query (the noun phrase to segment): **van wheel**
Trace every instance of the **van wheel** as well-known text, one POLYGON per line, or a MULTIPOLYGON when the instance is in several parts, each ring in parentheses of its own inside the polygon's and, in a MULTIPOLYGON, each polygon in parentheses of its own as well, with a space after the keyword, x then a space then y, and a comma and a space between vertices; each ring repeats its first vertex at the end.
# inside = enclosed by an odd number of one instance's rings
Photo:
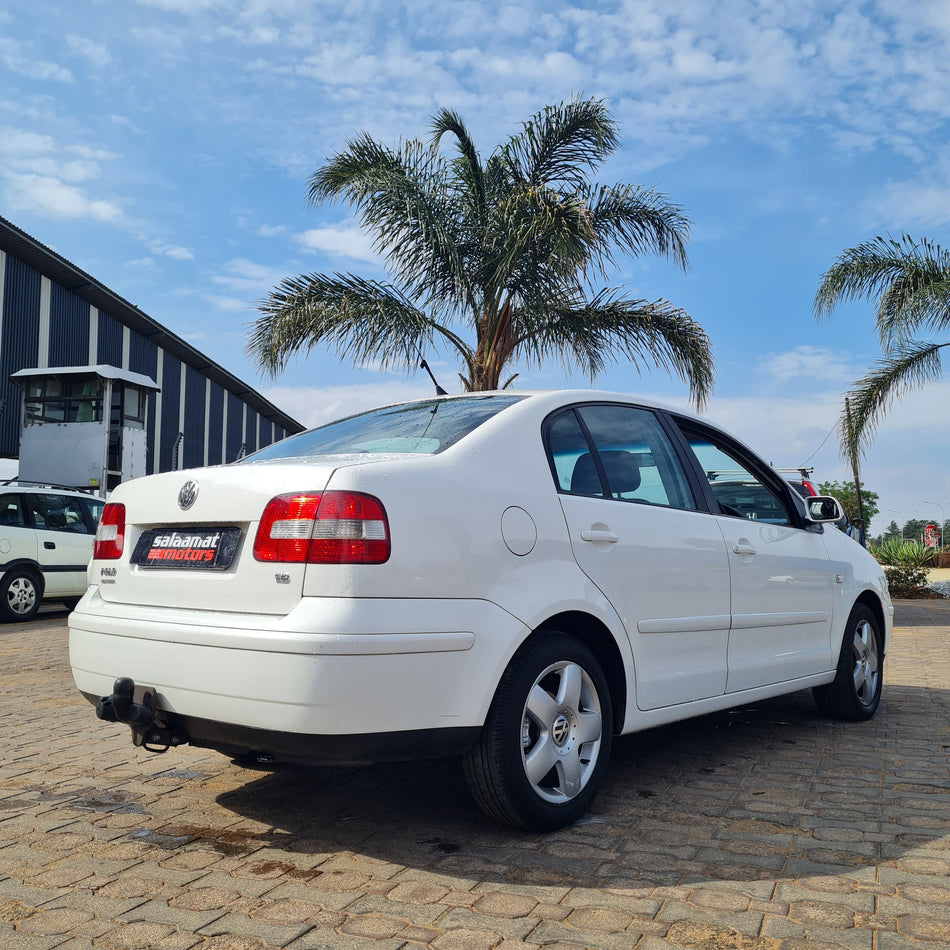
POLYGON ((506 824, 529 830, 544 831, 563 827, 585 814, 603 780, 609 762, 613 729, 611 701, 607 681, 594 654, 577 638, 558 632, 542 632, 515 656, 501 680, 479 740, 463 759, 464 774, 475 801, 486 813, 506 824))
POLYGON ((881 632, 877 619, 871 610, 863 604, 856 604, 847 621, 835 679, 832 683, 813 688, 813 695, 819 710, 826 715, 838 719, 856 721, 866 720, 873 716, 880 702, 883 683, 883 646, 881 632))
POLYGON ((0 619, 6 622, 26 621, 32 618, 39 610, 42 594, 40 585, 34 573, 23 568, 10 570, 0 581, 0 619))

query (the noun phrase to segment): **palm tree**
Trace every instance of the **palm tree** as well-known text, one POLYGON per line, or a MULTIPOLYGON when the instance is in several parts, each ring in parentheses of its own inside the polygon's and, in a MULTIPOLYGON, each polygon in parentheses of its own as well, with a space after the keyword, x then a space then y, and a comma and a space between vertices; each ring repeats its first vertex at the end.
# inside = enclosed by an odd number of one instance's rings
POLYGON ((285 279, 263 301, 246 343, 248 352, 262 371, 275 376, 293 355, 324 343, 352 362, 373 361, 385 368, 425 366, 422 355, 430 346, 446 346, 462 359, 461 383, 468 392, 505 388, 502 377, 515 361, 534 366, 557 356, 566 367, 579 367, 593 380, 609 361, 625 358, 640 372, 645 361, 668 369, 688 384, 694 403, 704 405, 712 388, 713 362, 708 338, 699 324, 669 302, 634 299, 615 289, 592 287, 620 253, 660 253, 685 268, 689 224, 681 210, 655 191, 630 184, 600 185, 588 181, 588 174, 618 147, 617 127, 602 101, 575 98, 541 110, 483 162, 462 119, 445 108, 432 117, 430 144, 412 140, 388 149, 363 132, 310 177, 308 197, 311 205, 338 198, 356 207, 362 226, 372 232, 391 279, 387 282, 345 274, 309 274, 285 279), (447 158, 438 147, 446 134, 453 139, 454 152, 447 158))
POLYGON ((891 404, 909 392, 942 377, 941 349, 950 345, 950 341, 923 341, 916 338, 921 333, 942 335, 950 331, 950 253, 927 239, 915 241, 903 233, 899 240, 879 237, 843 252, 821 279, 814 301, 815 316, 819 319, 829 316, 838 303, 864 298, 876 302, 876 328, 884 353, 864 377, 856 382, 848 397, 851 412, 842 414, 840 432, 845 453, 853 459, 862 453, 891 404))

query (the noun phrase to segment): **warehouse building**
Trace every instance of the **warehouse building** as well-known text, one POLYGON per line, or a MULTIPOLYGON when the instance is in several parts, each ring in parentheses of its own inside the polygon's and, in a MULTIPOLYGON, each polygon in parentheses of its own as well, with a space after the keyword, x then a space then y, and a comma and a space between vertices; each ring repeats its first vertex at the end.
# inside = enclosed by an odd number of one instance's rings
POLYGON ((0 457, 20 459, 20 478, 110 489, 131 476, 230 462, 304 428, 250 387, 111 290, 4 219, 0 220, 0 457))

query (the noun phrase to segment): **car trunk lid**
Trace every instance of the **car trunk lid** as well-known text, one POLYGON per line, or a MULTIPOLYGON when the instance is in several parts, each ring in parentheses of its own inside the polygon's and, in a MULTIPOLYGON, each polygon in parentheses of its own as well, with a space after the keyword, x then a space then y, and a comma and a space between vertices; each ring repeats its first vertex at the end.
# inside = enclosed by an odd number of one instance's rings
POLYGON ((284 615, 300 601, 306 564, 265 561, 255 558, 254 547, 258 526, 269 502, 280 494, 321 492, 340 464, 355 464, 350 458, 338 457, 295 463, 252 463, 162 474, 122 484, 110 500, 125 506, 125 536, 121 558, 92 560, 89 582, 99 587, 101 597, 107 602, 220 611, 284 615))

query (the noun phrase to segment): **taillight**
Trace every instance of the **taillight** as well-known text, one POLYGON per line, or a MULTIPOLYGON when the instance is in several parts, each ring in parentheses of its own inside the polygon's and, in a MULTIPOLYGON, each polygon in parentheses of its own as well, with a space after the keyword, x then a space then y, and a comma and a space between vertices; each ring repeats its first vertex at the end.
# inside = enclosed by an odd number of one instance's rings
POLYGON ((269 502, 261 518, 254 543, 253 552, 255 559, 266 562, 333 564, 379 564, 389 559, 391 549, 388 522, 384 507, 378 499, 362 493, 341 491, 279 495, 269 502))
POLYGON ((802 484, 807 491, 809 492, 810 496, 817 496, 818 492, 814 486, 809 480, 803 479, 802 484))
POLYGON ((102 560, 111 559, 119 559, 123 553, 126 518, 125 506, 120 503, 107 503, 102 512, 95 536, 93 548, 93 558, 102 560))

